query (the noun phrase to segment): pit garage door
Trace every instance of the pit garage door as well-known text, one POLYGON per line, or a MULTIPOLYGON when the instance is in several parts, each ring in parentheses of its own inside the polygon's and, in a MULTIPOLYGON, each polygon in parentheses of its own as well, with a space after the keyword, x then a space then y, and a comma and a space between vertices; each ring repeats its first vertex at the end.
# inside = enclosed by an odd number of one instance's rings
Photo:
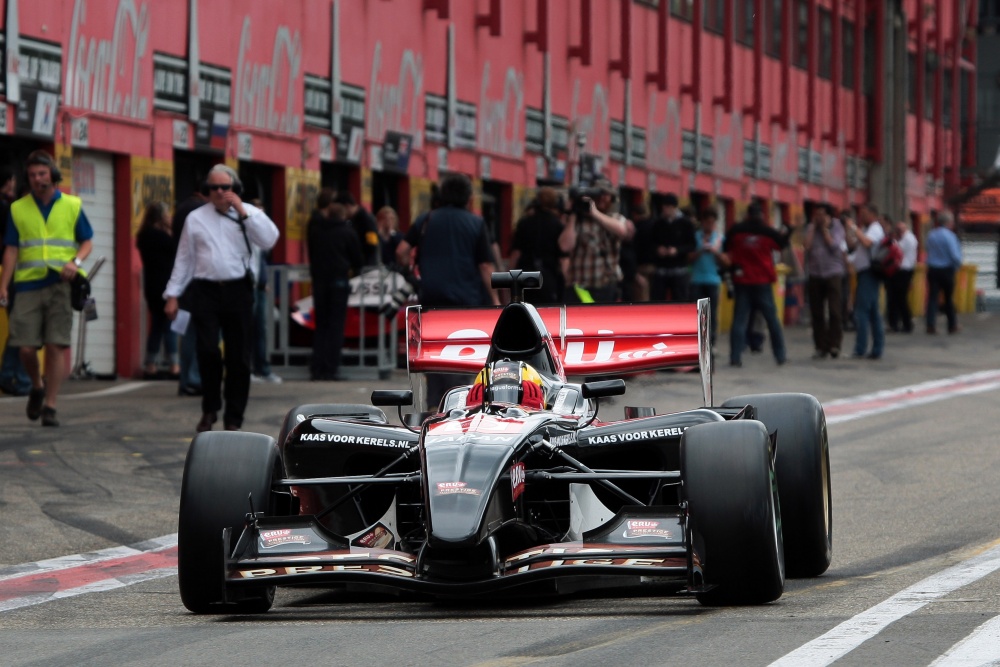
MULTIPOLYGON (((96 376, 115 375, 115 261, 114 188, 113 158, 111 154, 74 150, 72 178, 73 193, 81 198, 83 208, 94 230, 93 249, 83 266, 89 272, 100 256, 106 260, 92 281, 92 295, 96 300, 98 319, 87 323, 83 358, 90 372, 96 376)), ((74 365, 80 359, 77 344, 79 329, 79 313, 74 314, 73 344, 73 357, 74 365)))

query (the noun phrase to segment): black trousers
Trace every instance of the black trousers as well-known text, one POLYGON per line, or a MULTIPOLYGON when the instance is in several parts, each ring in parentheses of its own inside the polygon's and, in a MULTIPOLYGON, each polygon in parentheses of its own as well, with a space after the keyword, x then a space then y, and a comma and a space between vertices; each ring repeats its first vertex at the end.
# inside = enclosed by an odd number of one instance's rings
POLYGON ((311 365, 311 377, 315 380, 332 380, 339 372, 344 339, 350 287, 347 278, 326 281, 313 280, 313 291, 315 327, 311 365))
POLYGON ((901 269, 886 280, 888 324, 891 330, 909 332, 913 330, 913 321, 908 297, 914 271, 901 269))
POLYGON ((195 328, 197 356, 202 380, 202 409, 204 413, 219 412, 223 406, 223 368, 225 377, 223 422, 225 426, 241 427, 248 400, 250 384, 254 294, 252 282, 244 279, 228 281, 195 280, 190 284, 192 324, 195 328), (224 359, 219 345, 220 333, 225 351, 224 359))

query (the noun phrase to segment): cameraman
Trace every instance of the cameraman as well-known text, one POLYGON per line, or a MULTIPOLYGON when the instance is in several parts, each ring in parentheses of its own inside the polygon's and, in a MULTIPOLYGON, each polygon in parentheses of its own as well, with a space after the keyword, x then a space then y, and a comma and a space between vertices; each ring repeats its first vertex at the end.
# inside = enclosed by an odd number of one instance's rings
POLYGON ((567 303, 599 302, 608 303, 617 301, 618 285, 621 279, 619 258, 622 241, 634 235, 634 227, 630 221, 612 210, 616 195, 614 188, 607 179, 597 179, 591 188, 576 199, 559 240, 560 249, 570 256, 570 281, 573 287, 567 289, 567 303))

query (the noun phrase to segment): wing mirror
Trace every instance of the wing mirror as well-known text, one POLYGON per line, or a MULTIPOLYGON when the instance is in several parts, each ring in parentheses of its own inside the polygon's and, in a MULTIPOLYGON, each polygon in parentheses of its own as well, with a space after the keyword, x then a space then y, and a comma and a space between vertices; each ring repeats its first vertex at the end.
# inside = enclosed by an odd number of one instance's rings
POLYGON ((413 390, 373 390, 371 397, 371 401, 374 406, 391 406, 400 407, 413 404, 413 390))
POLYGON ((581 385, 582 394, 585 399, 598 398, 617 396, 625 394, 626 388, 624 380, 620 379, 587 382, 581 385))

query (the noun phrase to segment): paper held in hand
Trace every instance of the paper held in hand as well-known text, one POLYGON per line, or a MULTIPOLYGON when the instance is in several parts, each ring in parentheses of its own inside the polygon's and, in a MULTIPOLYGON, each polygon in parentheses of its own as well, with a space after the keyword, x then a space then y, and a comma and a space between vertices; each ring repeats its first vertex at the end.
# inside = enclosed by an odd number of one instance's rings
POLYGON ((174 320, 172 322, 170 327, 172 331, 180 335, 184 335, 188 327, 190 320, 190 311, 179 309, 174 320))

